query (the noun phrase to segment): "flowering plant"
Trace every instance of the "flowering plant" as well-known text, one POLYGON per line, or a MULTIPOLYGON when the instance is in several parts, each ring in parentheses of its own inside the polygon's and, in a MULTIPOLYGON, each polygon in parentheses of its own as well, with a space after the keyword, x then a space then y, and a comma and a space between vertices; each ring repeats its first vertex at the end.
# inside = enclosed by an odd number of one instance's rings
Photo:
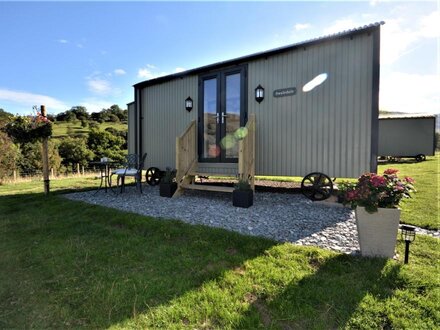
POLYGON ((21 143, 33 142, 33 141, 41 139, 50 137, 52 134, 52 125, 50 121, 44 116, 40 112, 36 112, 36 116, 16 116, 6 125, 4 129, 8 135, 18 142, 21 143))
POLYGON ((413 184, 415 181, 409 177, 402 179, 397 176, 398 170, 396 169, 387 169, 382 176, 374 173, 367 173, 361 176, 356 184, 345 192, 344 200, 344 204, 350 204, 353 209, 357 206, 365 207, 366 211, 370 213, 376 212, 378 208, 396 208, 403 198, 409 198, 411 192, 415 191, 413 184))

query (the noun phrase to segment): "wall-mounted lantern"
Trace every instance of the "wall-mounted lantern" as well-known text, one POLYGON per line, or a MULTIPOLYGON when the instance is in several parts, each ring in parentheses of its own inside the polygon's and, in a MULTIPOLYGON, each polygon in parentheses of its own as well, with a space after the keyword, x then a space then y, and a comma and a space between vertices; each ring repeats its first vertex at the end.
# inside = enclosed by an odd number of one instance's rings
POLYGON ((406 264, 408 263, 409 255, 409 244, 415 240, 415 228, 414 226, 406 225, 401 225, 400 230, 401 228, 401 234, 402 238, 405 242, 405 256, 404 263, 406 264))
POLYGON ((258 103, 261 103, 263 101, 264 97, 264 88, 260 85, 259 84, 255 90, 255 98, 258 103))
POLYGON ((188 112, 190 112, 192 110, 193 106, 193 99, 192 101, 191 97, 188 97, 185 101, 185 107, 188 112))

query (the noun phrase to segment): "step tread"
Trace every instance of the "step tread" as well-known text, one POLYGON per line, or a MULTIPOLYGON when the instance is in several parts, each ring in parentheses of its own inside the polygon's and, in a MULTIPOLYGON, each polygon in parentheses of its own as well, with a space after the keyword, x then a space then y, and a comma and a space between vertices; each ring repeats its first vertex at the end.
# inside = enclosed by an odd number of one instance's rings
POLYGON ((213 185, 209 185, 191 184, 184 184, 180 186, 185 189, 189 189, 200 190, 209 191, 224 192, 228 192, 232 193, 234 189, 234 187, 217 186, 213 185))
POLYGON ((237 175, 233 173, 214 173, 204 172, 194 171, 189 173, 188 174, 188 175, 195 176, 203 176, 208 177, 212 176, 217 177, 234 177, 237 175))

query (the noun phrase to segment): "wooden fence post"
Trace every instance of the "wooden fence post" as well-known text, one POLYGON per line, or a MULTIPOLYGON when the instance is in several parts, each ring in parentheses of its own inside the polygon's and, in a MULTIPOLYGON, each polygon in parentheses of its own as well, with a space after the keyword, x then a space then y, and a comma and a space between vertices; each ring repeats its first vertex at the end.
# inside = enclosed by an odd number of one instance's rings
MULTIPOLYGON (((46 195, 49 194, 50 190, 49 168, 48 145, 48 138, 46 137, 47 138, 43 138, 42 145, 43 171, 44 187, 44 191, 46 195)), ((44 105, 41 105, 40 110, 41 108, 41 115, 46 118, 46 109, 44 105)))
POLYGON ((80 165, 81 164, 77 163, 77 175, 80 175, 80 165))
POLYGON ((13 179, 15 183, 17 180, 17 171, 15 170, 13 170, 13 179))

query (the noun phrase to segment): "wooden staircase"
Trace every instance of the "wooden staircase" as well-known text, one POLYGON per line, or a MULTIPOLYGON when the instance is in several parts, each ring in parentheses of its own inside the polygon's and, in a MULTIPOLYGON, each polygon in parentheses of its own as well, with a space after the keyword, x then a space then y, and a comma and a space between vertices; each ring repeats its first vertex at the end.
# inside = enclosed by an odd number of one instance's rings
POLYGON ((212 176, 219 177, 249 178, 252 188, 255 189, 254 181, 255 173, 255 115, 251 114, 245 128, 247 133, 243 139, 239 140, 239 159, 238 164, 226 164, 198 163, 197 158, 197 128, 196 121, 192 121, 181 136, 176 138, 176 180, 178 187, 173 197, 180 196, 185 189, 189 189, 220 192, 232 192, 235 188, 217 185, 204 185, 195 183, 195 178, 212 176))

